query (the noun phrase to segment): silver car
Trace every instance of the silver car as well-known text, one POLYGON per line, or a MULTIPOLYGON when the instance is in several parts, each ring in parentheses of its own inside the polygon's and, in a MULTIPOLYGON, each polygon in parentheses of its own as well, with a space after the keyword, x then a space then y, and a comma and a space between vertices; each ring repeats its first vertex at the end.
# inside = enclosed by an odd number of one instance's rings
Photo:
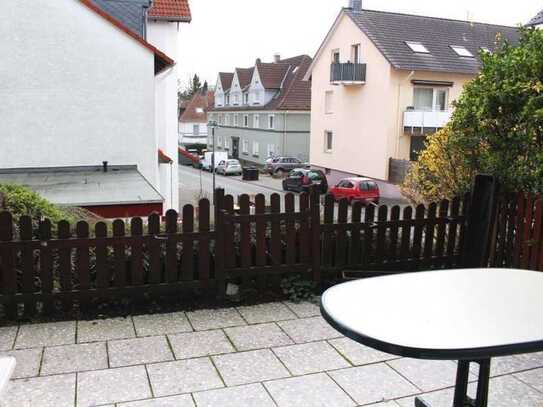
POLYGON ((220 161, 216 168, 216 172, 219 174, 226 175, 241 175, 242 173, 242 167, 239 161, 235 159, 228 159, 230 160, 226 160, 220 161))
POLYGON ((269 174, 282 173, 287 173, 294 169, 301 168, 309 168, 309 164, 301 161, 300 159, 292 157, 277 157, 266 160, 266 170, 269 174))

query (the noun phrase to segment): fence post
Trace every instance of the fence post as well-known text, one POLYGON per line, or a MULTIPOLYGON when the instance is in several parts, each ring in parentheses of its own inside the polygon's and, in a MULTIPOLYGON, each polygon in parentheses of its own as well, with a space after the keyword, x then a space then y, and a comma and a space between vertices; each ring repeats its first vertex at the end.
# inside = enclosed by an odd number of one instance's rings
POLYGON ((215 271, 216 293, 217 298, 219 301, 224 299, 226 295, 225 266, 225 259, 224 222, 223 215, 225 191, 221 188, 217 188, 215 191, 216 200, 214 204, 214 227, 216 240, 215 243, 215 271))
POLYGON ((310 192, 311 229, 311 254, 313 281, 320 287, 322 283, 321 270, 321 236, 320 227, 321 223, 320 208, 320 194, 317 188, 312 188, 310 192))
POLYGON ((472 188, 471 199, 467 221, 467 230, 466 237, 463 249, 463 265, 467 268, 474 268, 487 267, 493 225, 495 221, 499 189, 498 181, 494 177, 487 175, 477 175, 472 188))

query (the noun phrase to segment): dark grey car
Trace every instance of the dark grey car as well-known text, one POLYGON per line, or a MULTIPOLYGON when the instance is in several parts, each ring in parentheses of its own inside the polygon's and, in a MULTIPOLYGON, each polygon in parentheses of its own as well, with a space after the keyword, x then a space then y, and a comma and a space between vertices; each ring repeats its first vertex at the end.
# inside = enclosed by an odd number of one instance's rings
POLYGON ((303 168, 309 168, 309 164, 304 162, 297 158, 293 157, 277 157, 268 160, 266 164, 266 171, 270 174, 281 173, 287 173, 294 169, 303 168))

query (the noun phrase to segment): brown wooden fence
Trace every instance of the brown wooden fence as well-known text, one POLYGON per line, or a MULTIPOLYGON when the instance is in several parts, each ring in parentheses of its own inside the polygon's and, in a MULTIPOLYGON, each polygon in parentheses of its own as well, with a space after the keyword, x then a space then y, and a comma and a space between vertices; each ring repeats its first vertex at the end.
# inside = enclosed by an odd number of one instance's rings
POLYGON ((89 309, 105 301, 127 299, 134 301, 172 296, 191 300, 197 294, 223 298, 227 282, 236 282, 243 288, 265 289, 278 286, 282 276, 297 273, 319 284, 341 279, 345 270, 356 270, 357 276, 462 266, 462 249, 466 232, 469 197, 423 207, 363 207, 359 202, 349 206, 346 201, 335 203, 330 196, 321 199, 317 194, 286 195, 281 210, 281 197, 275 193, 267 203, 263 195, 257 195, 252 203, 247 195, 240 196, 237 201, 218 192, 214 226, 211 222, 210 201, 201 200, 197 209, 187 204, 180 215, 170 210, 162 221, 158 215, 151 215, 148 219, 134 218, 128 223, 118 219, 110 225, 99 221, 92 229, 85 221, 72 226, 64 221, 54 226, 46 219, 36 228, 29 217, 22 216, 18 225, 14 225, 12 217, 8 212, 0 212, 0 301, 8 318, 52 313, 56 310, 89 309))
POLYGON ((543 198, 541 194, 519 193, 502 195, 498 198, 496 216, 493 230, 492 243, 489 259, 490 267, 518 268, 543 271, 543 198))

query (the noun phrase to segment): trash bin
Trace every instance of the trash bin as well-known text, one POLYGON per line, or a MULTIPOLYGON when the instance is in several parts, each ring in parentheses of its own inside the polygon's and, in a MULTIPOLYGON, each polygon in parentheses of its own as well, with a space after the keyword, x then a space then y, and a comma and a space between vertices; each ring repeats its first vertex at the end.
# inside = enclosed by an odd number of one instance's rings
POLYGON ((246 181, 258 181, 259 179, 259 172, 257 168, 252 167, 248 167, 243 169, 243 172, 242 179, 246 181))

